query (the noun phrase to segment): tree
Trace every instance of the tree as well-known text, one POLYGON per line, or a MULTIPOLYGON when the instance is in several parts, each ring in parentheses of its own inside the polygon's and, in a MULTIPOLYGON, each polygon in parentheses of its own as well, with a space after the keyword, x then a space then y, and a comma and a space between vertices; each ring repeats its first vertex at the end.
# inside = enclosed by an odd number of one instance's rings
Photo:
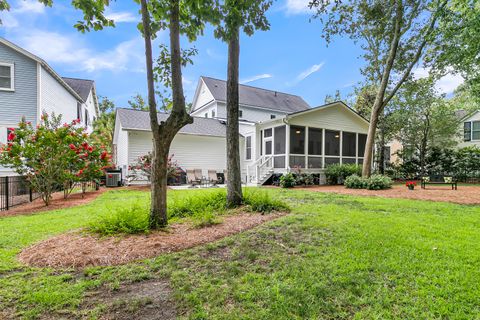
MULTIPOLYGON (((166 1, 154 0, 142 0, 134 2, 140 3, 142 21, 138 27, 144 37, 148 95, 148 107, 153 138, 153 155, 151 193, 151 202, 149 224, 151 228, 161 228, 167 224, 167 209, 166 205, 168 152, 172 141, 177 132, 185 125, 193 122, 193 118, 187 113, 183 89, 181 68, 189 61, 182 58, 182 54, 189 51, 182 51, 180 47, 180 35, 184 35, 188 40, 193 41, 203 32, 205 23, 212 15, 213 3, 209 0, 170 0, 166 1), (161 80, 172 92, 172 107, 170 115, 165 121, 159 122, 157 116, 157 106, 155 94, 155 81, 152 51, 152 41, 159 30, 169 30, 169 47, 164 46, 162 51, 169 54, 162 54, 163 59, 159 61, 164 76, 161 80)), ((75 27, 82 32, 101 30, 105 27, 114 27, 114 21, 107 18, 104 11, 110 4, 110 0, 75 0, 72 5, 77 9, 82 11, 84 20, 76 22, 75 27)), ((8 9, 7 1, 3 0, 0 4, 0 10, 8 9)), ((49 7, 53 4, 52 0, 38 0, 49 7)))
POLYGON ((329 94, 326 95, 324 100, 324 104, 327 104, 335 102, 340 101, 342 100, 341 95, 339 90, 336 90, 335 93, 335 95, 333 96, 329 94))
POLYGON ((257 30, 268 30, 270 26, 265 16, 266 12, 272 4, 271 0, 226 0, 217 6, 217 12, 219 17, 224 17, 215 30, 215 36, 228 44, 227 90, 227 172, 228 176, 227 185, 227 207, 234 207, 240 205, 243 200, 241 181, 239 131, 239 75, 240 33, 241 30, 250 36, 257 30))
POLYGON ((384 108, 392 99, 403 84, 411 75, 411 71, 424 54, 425 47, 431 43, 435 35, 434 31, 437 25, 437 21, 448 0, 384 0, 380 1, 364 0, 338 1, 332 2, 328 0, 314 0, 310 6, 318 11, 316 15, 323 23, 323 36, 329 43, 334 35, 347 35, 356 42, 361 42, 361 46, 364 51, 363 57, 368 63, 362 70, 363 75, 375 78, 367 79, 378 85, 370 118, 370 123, 365 151, 362 175, 368 177, 371 173, 371 167, 374 141, 379 118, 384 108))
POLYGON ((93 125, 92 139, 99 145, 104 146, 106 150, 110 153, 112 152, 113 141, 113 137, 115 124, 115 106, 113 102, 106 97, 103 97, 99 104, 99 109, 100 113, 94 122, 93 125))
POLYGON ((130 107, 135 110, 149 111, 149 107, 145 101, 145 100, 141 94, 137 93, 136 95, 132 97, 132 99, 127 102, 130 107))

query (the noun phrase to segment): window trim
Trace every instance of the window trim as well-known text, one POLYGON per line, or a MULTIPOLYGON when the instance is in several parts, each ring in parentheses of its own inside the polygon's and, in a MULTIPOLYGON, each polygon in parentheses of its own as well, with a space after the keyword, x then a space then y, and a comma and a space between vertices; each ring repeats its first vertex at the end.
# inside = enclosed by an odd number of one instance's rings
POLYGON ((252 160, 252 153, 253 149, 252 142, 252 136, 250 135, 245 137, 245 160, 249 160, 248 161, 252 160), (248 157, 248 150, 250 150, 250 157, 248 157), (248 146, 248 142, 250 139, 250 146, 248 146))
POLYGON ((14 77, 15 71, 14 73, 15 65, 12 63, 8 63, 0 62, 0 66, 3 66, 10 67, 10 88, 4 87, 0 87, 0 91, 15 91, 15 81, 14 77))
POLYGON ((475 120, 477 121, 471 121, 471 140, 469 141, 480 141, 480 139, 474 139, 474 133, 476 132, 480 132, 480 130, 474 130, 474 123, 479 123, 480 125, 480 120, 475 120))

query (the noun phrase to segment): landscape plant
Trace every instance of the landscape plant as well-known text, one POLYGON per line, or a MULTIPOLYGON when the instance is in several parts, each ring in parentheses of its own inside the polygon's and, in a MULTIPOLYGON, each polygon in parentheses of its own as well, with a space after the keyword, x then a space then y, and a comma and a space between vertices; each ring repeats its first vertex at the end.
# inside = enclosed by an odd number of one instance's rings
POLYGON ((361 166, 354 164, 332 164, 326 166, 325 170, 325 174, 326 178, 328 184, 332 185, 343 184, 346 178, 351 175, 355 174, 360 176, 362 171, 361 166))
POLYGON ((367 180, 366 187, 366 189, 371 190, 382 190, 391 188, 393 181, 389 177, 382 175, 378 174, 375 174, 370 176, 367 180))
MULTIPOLYGON (((152 159, 153 157, 151 152, 149 152, 144 155, 137 158, 129 167, 130 176, 133 178, 140 177, 138 176, 146 177, 149 182, 152 174, 152 159)), ((167 165, 167 181, 178 177, 180 173, 180 169, 177 161, 173 159, 174 155, 168 156, 167 165)))
POLYGON ((344 184, 346 188, 355 189, 365 189, 367 186, 367 181, 368 179, 362 177, 356 174, 355 174, 348 176, 345 180, 344 184))
POLYGON ((8 142, 0 147, 0 164, 12 168, 19 174, 25 176, 33 189, 39 192, 44 203, 48 206, 55 191, 63 190, 66 198, 78 182, 82 184, 82 191, 85 191, 85 182, 97 180, 104 174, 104 169, 110 166, 110 155, 102 146, 98 146, 90 142, 89 136, 79 124, 79 120, 75 120, 70 123, 62 123, 61 115, 49 115, 45 113, 41 117, 40 123, 36 126, 24 119, 18 124, 18 128, 12 128, 8 137, 8 142))
POLYGON ((295 186, 296 182, 296 180, 294 174, 290 172, 286 173, 284 173, 280 178, 280 186, 283 188, 292 188, 295 186))

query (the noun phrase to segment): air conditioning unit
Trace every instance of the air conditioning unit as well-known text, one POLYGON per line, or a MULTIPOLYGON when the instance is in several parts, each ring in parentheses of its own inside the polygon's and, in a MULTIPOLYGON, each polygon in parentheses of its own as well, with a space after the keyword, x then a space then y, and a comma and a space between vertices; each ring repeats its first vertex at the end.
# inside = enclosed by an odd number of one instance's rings
POLYGON ((106 175, 106 187, 119 187, 121 184, 121 173, 115 172, 107 172, 106 175))

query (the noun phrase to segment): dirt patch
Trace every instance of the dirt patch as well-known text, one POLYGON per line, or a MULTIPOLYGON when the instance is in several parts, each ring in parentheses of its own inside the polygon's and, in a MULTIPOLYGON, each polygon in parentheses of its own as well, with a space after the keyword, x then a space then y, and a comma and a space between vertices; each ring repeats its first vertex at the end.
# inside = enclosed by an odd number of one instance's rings
POLYGON ((173 225, 166 231, 158 231, 145 235, 133 235, 122 237, 99 238, 95 236, 82 234, 76 231, 51 238, 24 249, 19 256, 19 260, 24 264, 41 267, 71 267, 80 268, 88 266, 102 266, 123 264, 135 260, 154 257, 164 253, 168 253, 178 251, 209 242, 252 228, 260 224, 274 219, 284 215, 286 213, 274 213, 266 215, 243 213, 224 218, 222 223, 214 226, 198 229, 193 228, 187 223, 173 225))
POLYGON ((168 281, 155 279, 123 285, 117 290, 114 291, 105 289, 95 292, 90 293, 81 309, 91 309, 101 304, 105 304, 105 309, 102 313, 101 319, 106 320, 128 320, 132 319, 161 320, 176 319, 176 308, 174 300, 171 295, 171 290, 168 281))
POLYGON ((101 188, 97 191, 87 192, 83 195, 80 193, 71 194, 67 199, 63 199, 63 192, 58 192, 53 194, 53 198, 49 206, 45 206, 45 205, 41 198, 37 199, 32 202, 20 205, 13 208, 7 211, 0 211, 0 217, 22 215, 31 214, 46 211, 54 210, 72 207, 86 204, 96 199, 100 195, 108 189, 104 188, 101 188))
POLYGON ((343 186, 319 186, 304 188, 294 188, 297 189, 302 189, 310 191, 323 192, 328 192, 342 194, 365 196, 375 196, 389 198, 399 198, 448 202, 462 204, 480 205, 480 186, 458 186, 458 190, 451 190, 451 186, 429 186, 425 189, 421 189, 418 182, 418 186, 412 191, 403 185, 394 185, 391 189, 383 190, 350 189, 348 189, 343 186))

